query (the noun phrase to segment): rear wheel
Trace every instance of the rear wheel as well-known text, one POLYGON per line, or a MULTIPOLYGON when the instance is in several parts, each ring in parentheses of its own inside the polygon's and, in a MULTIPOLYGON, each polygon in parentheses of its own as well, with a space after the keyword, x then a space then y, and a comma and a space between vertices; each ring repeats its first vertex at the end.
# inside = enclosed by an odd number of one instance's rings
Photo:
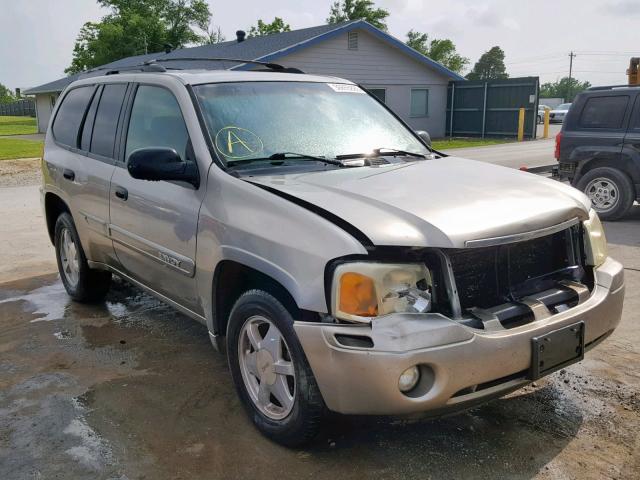
POLYGON ((585 193, 591 201, 592 206, 602 219, 607 220, 615 220, 624 216, 632 205, 635 198, 635 193, 633 185, 630 178, 624 173, 614 168, 608 167, 599 167, 591 170, 581 177, 577 183, 577 187, 585 193))
POLYGON ((83 250, 71 214, 64 212, 58 218, 55 225, 54 244, 59 272, 67 293, 77 302, 97 302, 103 300, 110 287, 111 273, 92 269, 89 267, 83 250))
POLYGON ((316 436, 324 406, 318 387, 293 327, 293 319, 285 307, 273 296, 261 290, 252 290, 243 294, 235 304, 230 315, 227 336, 227 350, 230 369, 239 396, 257 428, 264 434, 279 443, 289 446, 296 446, 311 440, 316 436))

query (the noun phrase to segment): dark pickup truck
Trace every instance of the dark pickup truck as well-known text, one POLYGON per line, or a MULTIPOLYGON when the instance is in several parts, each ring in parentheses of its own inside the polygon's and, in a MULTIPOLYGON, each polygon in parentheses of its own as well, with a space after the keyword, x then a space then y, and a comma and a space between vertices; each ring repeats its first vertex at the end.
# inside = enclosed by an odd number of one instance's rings
POLYGON ((593 207, 602 219, 613 220, 623 217, 636 199, 640 199, 640 87, 612 86, 610 87, 595 87, 579 94, 574 101, 567 115, 561 131, 556 138, 555 158, 559 161, 559 177, 569 180, 573 186, 581 190, 591 199, 593 207))

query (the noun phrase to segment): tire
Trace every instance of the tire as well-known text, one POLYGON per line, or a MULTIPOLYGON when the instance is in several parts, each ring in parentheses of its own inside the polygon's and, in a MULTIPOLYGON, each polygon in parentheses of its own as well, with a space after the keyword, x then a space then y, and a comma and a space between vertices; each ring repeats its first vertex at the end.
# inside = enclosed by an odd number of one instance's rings
POLYGON ((542 117, 539 114, 537 117, 537 123, 539 124, 543 123, 542 117))
POLYGON ((635 199, 635 191, 631 179, 624 173, 614 168, 608 167, 599 167, 590 170, 578 180, 576 187, 585 193, 590 199, 594 209, 603 220, 617 220, 624 216, 628 211, 632 205, 635 199))
POLYGON ((273 296, 261 290, 250 290, 240 296, 231 311, 227 332, 227 348, 229 365, 234 383, 240 399, 256 427, 266 436, 283 445, 292 447, 301 445, 313 439, 318 433, 321 418, 325 408, 319 389, 293 327, 293 318, 287 309, 273 296), (282 372, 288 373, 276 373, 276 368, 282 372), (275 358, 278 367, 273 363, 275 358))
POLYGON ((110 272, 96 270, 89 268, 80 240, 71 215, 65 212, 57 218, 55 226, 54 244, 59 273, 64 286, 69 296, 75 301, 83 303, 90 303, 103 301, 110 287, 111 277, 110 272))

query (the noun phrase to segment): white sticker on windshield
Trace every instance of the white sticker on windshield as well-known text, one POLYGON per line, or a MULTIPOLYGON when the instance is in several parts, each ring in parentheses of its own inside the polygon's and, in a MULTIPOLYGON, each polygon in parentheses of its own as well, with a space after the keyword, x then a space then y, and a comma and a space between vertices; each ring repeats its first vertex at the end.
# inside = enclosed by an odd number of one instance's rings
POLYGON ((360 88, 356 85, 348 84, 328 83, 327 85, 335 91, 341 93, 355 93, 364 94, 365 92, 360 88))

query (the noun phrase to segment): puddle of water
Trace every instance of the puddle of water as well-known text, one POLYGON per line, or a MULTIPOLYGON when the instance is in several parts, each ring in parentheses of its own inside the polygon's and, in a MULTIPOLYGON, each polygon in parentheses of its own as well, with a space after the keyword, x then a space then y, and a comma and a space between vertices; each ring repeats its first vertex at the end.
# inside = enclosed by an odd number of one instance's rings
POLYGON ((33 290, 23 295, 20 295, 2 300, 0 300, 0 304, 24 301, 28 305, 29 309, 27 309, 39 317, 30 321, 34 322, 58 320, 63 318, 67 307, 71 301, 62 283, 59 280, 50 285, 46 285, 33 290))

